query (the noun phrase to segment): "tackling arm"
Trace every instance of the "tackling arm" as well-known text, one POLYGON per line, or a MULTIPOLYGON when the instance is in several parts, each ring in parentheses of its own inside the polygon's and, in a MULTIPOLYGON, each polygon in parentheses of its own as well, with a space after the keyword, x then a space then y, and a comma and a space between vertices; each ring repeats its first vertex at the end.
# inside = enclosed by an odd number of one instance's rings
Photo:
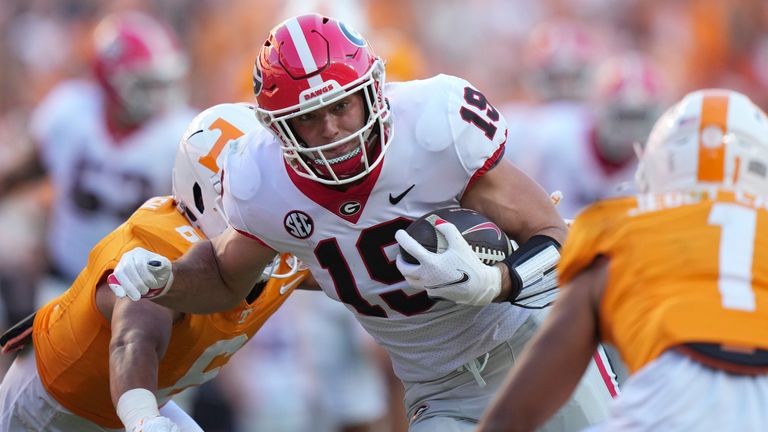
POLYGON ((504 431, 529 431, 539 427, 563 405, 574 390, 588 365, 598 342, 598 326, 597 315, 599 303, 607 276, 607 259, 599 258, 590 267, 579 274, 569 283, 543 325, 526 347, 520 360, 512 370, 481 422, 479 432, 504 431))
POLYGON ((168 309, 148 301, 133 302, 127 299, 116 300, 109 290, 104 281, 97 287, 96 298, 97 307, 107 319, 111 321, 111 337, 109 349, 110 381, 111 398, 118 414, 127 431, 152 430, 177 431, 176 426, 168 419, 160 416, 158 405, 155 395, 157 388, 159 363, 169 343, 175 313, 168 309))
POLYGON ((275 252, 229 227, 223 234, 211 240, 198 243, 173 263, 174 289, 170 289, 161 297, 154 299, 157 303, 179 311, 191 313, 209 313, 231 309, 244 299, 261 276, 263 270, 275 256, 275 252))
POLYGON ((166 257, 142 248, 136 248, 124 254, 108 279, 109 286, 118 297, 129 297, 133 302, 145 297, 176 311, 188 313, 212 313, 231 309, 244 299, 259 279, 265 266, 271 262, 275 255, 273 250, 229 227, 224 233, 213 239, 198 242, 172 264, 166 257))
MULTIPOLYGON (((125 391, 135 388, 144 388, 153 392, 157 390, 157 374, 160 360, 165 353, 170 337, 173 320, 173 311, 146 300, 135 302, 125 299, 117 299, 113 310, 111 324, 112 332, 110 346, 110 385, 113 402, 116 404, 119 398, 125 391)), ((106 287, 99 287, 100 291, 106 287)))

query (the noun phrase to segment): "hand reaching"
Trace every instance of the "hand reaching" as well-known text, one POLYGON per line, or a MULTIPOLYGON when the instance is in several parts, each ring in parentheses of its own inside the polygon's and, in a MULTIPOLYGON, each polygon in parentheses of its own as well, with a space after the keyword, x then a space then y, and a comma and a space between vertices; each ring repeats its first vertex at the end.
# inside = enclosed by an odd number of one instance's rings
POLYGON ((173 281, 172 266, 170 260, 163 256, 139 247, 124 254, 115 268, 113 273, 109 275, 107 281, 111 289, 116 296, 121 298, 127 296, 133 301, 137 301, 141 298, 153 298, 164 294, 170 287, 173 281))

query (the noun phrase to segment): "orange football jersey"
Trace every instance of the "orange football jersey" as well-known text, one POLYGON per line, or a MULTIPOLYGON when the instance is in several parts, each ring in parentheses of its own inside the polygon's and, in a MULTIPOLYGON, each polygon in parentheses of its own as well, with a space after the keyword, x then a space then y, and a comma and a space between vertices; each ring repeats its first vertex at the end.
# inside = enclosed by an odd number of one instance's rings
MULTIPOLYGON (((47 391, 67 409, 104 427, 113 428, 122 427, 111 400, 109 388, 109 360, 110 324, 98 310, 95 301, 96 287, 116 266, 122 254, 136 247, 143 247, 165 256, 172 260, 180 256, 194 243, 205 238, 177 211, 172 197, 157 197, 149 200, 124 223, 95 246, 91 252, 87 266, 66 292, 43 307, 38 313, 34 322, 33 339, 39 375, 47 391)), ((158 382, 158 401, 162 405, 172 396, 190 386, 196 386, 213 378, 234 353, 258 330, 265 321, 285 300, 294 287, 307 277, 308 271, 300 271, 290 279, 271 279, 256 300, 249 304, 245 301, 232 310, 213 314, 187 314, 173 326, 168 348, 159 365, 158 382)), ((284 259, 278 271, 284 272, 288 267, 284 259)))
POLYGON ((696 195, 677 193, 646 195, 603 201, 591 206, 578 216, 564 245, 559 271, 561 287, 601 255, 610 259, 606 286, 599 309, 600 338, 616 346, 631 372, 635 372, 670 347, 685 343, 700 342, 768 349, 768 210, 765 202, 740 194, 713 191, 696 195))

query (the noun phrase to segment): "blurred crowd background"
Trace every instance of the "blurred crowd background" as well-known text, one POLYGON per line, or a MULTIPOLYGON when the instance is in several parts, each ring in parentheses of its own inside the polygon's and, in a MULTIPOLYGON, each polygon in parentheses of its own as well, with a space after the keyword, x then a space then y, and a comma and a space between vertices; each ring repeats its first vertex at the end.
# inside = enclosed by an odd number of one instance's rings
MULTIPOLYGON (((466 77, 498 104, 507 100, 532 97, 524 86, 530 37, 537 27, 555 20, 573 20, 588 33, 595 60, 614 51, 637 49, 657 61, 668 77, 674 95, 705 86, 722 85, 748 90, 765 90, 768 79, 768 4, 759 0, 628 0, 618 2, 607 0, 394 0, 385 2, 369 0, 228 0, 104 0, 5 0, 0 7, 2 78, 0 82, 0 112, 5 116, 28 110, 61 78, 90 72, 91 30, 103 14, 114 10, 141 9, 166 20, 178 32, 192 64, 189 78, 191 103, 197 107, 237 99, 250 100, 250 74, 253 58, 269 30, 285 18, 304 11, 320 11, 343 19, 366 36, 377 52, 389 61, 389 78, 397 80, 431 76, 440 72, 466 77)), ((765 104, 765 96, 756 99, 765 104)))
MULTIPOLYGON (((107 13, 138 9, 167 23, 177 34, 189 65, 184 80, 187 103, 196 111, 220 102, 253 101, 251 75, 253 60, 270 29, 291 15, 313 11, 335 16, 356 28, 386 61, 388 81, 425 78, 440 73, 461 76, 475 85, 509 119, 508 156, 550 191, 563 190, 562 214, 568 217, 593 200, 622 191, 633 171, 635 143, 642 143, 655 119, 668 105, 693 89, 722 86, 743 92, 764 109, 768 107, 768 3, 764 0, 317 0, 3 0, 0 9, 0 180, 35 151, 31 120, 37 106, 60 82, 93 75, 93 29, 107 13)), ((342 306, 332 305, 319 293, 296 293, 206 392, 184 396, 205 430, 238 431, 387 431, 404 430, 401 388, 389 368, 387 358, 361 330, 342 306)), ((0 330, 29 313, 45 298, 39 287, 51 270, 46 240, 56 188, 44 177, 10 189, 0 185, 0 330)))

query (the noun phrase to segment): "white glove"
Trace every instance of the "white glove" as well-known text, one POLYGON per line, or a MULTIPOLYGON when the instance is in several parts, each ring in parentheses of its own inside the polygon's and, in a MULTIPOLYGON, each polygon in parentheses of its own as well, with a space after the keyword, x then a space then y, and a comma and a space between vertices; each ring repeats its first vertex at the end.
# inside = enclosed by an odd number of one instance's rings
POLYGON ((396 261, 397 267, 411 287, 424 289, 430 298, 440 298, 467 305, 487 305, 501 293, 501 270, 497 267, 483 264, 454 225, 444 220, 438 220, 435 224, 435 229, 447 239, 447 249, 441 253, 434 253, 427 250, 403 230, 398 230, 394 235, 400 246, 418 260, 420 264, 410 264, 403 260, 399 254, 396 261))
POLYGON ((109 275, 107 281, 114 294, 121 298, 127 296, 133 301, 137 301, 141 298, 151 298, 160 296, 167 292, 173 281, 172 266, 170 260, 163 256, 139 247, 124 254, 115 268, 113 273, 109 275))
POLYGON ((181 432, 180 428, 168 418, 160 416, 157 417, 141 419, 133 425, 131 429, 125 429, 129 432, 181 432))

